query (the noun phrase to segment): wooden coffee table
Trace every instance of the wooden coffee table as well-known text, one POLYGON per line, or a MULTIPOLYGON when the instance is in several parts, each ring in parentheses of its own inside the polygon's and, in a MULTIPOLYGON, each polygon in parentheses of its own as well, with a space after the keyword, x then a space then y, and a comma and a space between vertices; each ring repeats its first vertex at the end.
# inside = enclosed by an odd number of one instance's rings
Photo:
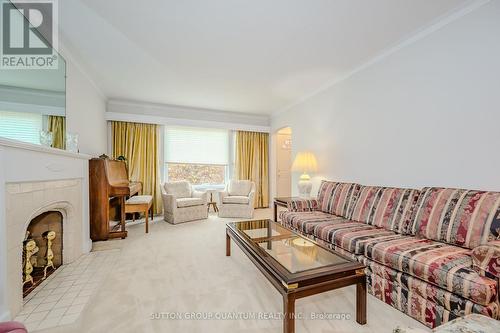
POLYGON ((339 253, 324 247, 313 241, 270 220, 255 220, 253 221, 234 222, 226 224, 226 256, 230 256, 231 247, 231 239, 235 242, 282 295, 284 307, 283 315, 283 332, 290 333, 295 331, 295 303, 297 299, 356 284, 356 321, 360 324, 366 324, 366 279, 364 271, 364 265, 339 253))

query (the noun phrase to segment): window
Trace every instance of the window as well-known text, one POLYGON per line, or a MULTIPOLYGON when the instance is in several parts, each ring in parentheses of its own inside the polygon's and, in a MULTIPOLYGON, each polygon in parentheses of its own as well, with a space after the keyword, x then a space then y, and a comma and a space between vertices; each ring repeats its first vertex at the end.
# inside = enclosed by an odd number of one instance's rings
POLYGON ((220 185, 225 183, 229 172, 228 168, 229 154, 229 130, 201 128, 181 127, 165 127, 165 178, 169 181, 186 180, 195 185, 220 185))
POLYGON ((42 129, 42 115, 38 113, 18 112, 4 111, 0 111, 0 137, 22 141, 36 144, 40 144, 40 133, 42 129))

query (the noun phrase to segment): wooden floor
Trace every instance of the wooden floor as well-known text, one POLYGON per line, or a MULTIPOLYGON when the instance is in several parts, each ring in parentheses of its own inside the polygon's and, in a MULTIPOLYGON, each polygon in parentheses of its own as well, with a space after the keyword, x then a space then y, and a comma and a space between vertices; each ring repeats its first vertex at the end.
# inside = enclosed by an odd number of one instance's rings
MULTIPOLYGON (((113 270, 84 310, 79 320, 73 325, 50 330, 50 332, 252 332, 282 333, 282 322, 278 316, 282 310, 282 297, 243 253, 233 245, 231 257, 225 257, 225 222, 232 219, 220 219, 212 214, 208 220, 187 223, 173 226, 157 218, 150 226, 150 234, 145 234, 143 224, 130 226, 128 239, 94 243, 94 250, 121 249, 120 255, 113 270), (189 316, 217 317, 217 319, 205 320, 185 319, 189 316), (230 319, 229 315, 241 319, 230 319)), ((361 326, 355 322, 355 287, 350 287, 298 300, 295 309, 307 319, 296 321, 296 332, 354 332, 390 332, 397 327, 413 327, 428 333, 426 327, 368 294, 367 325, 361 326)), ((256 218, 271 217, 271 209, 256 210, 256 218)))

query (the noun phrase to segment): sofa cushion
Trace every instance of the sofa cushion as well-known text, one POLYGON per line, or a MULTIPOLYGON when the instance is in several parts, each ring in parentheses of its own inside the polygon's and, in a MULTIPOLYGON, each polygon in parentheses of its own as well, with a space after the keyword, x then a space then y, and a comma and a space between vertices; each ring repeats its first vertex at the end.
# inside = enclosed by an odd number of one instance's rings
POLYGON ((314 229, 317 225, 325 223, 334 223, 343 221, 344 219, 340 217, 331 214, 318 211, 308 212, 298 212, 284 211, 280 213, 280 216, 282 224, 307 234, 314 235, 314 229))
POLYGON ((252 182, 249 180, 231 180, 228 186, 228 194, 231 196, 248 196, 251 190, 252 186, 252 182))
POLYGON ((360 185, 352 183, 345 183, 326 181, 322 181, 318 193, 318 201, 319 209, 324 212, 344 217, 347 217, 351 208, 355 203, 357 192, 360 186, 360 185))
POLYGON ((413 214, 410 232, 425 238, 448 243, 471 249, 498 237, 500 230, 500 192, 490 192, 444 188, 424 188, 422 191, 413 214))
POLYGON ((313 198, 295 198, 287 201, 287 209, 290 211, 300 212, 315 211, 318 209, 318 203, 317 199, 313 198))
MULTIPOLYGON (((498 311, 498 304, 493 302, 485 306, 469 302, 462 308, 455 304, 451 304, 452 311, 446 307, 422 296, 410 289, 410 290, 392 280, 382 278, 375 274, 367 274, 367 291, 381 300, 432 328, 469 313, 479 313, 489 317, 496 318, 498 311)), ((474 331, 462 331, 465 333, 474 331)))
POLYGON ((367 245, 365 249, 365 257, 394 269, 408 274, 474 301, 485 305, 492 301, 496 295, 497 284, 494 280, 480 276, 477 272, 472 269, 472 261, 469 250, 454 246, 425 239, 407 236, 403 236, 395 239, 367 245))
POLYGON ((358 222, 368 223, 368 221, 373 219, 373 212, 376 207, 376 203, 379 201, 381 192, 383 189, 383 187, 373 186, 363 186, 361 185, 359 189, 357 194, 356 201, 352 207, 349 216, 349 218, 358 222))
POLYGON ((191 187, 188 181, 174 181, 172 182, 168 182, 164 184, 164 187, 167 194, 171 194, 176 196, 178 198, 186 198, 191 197, 191 187))
POLYGON ((249 202, 249 197, 247 196, 239 196, 236 195, 232 196, 227 196, 223 198, 222 202, 226 204, 248 204, 249 202))
POLYGON ((361 255, 364 254, 366 246, 370 244, 374 244, 379 242, 383 242, 401 237, 400 235, 388 230, 367 225, 363 227, 357 227, 342 229, 335 233, 334 234, 334 244, 344 249, 357 255, 361 255))
POLYGON ((357 199, 349 218, 353 220, 369 224, 400 233, 403 233, 407 228, 407 223, 411 217, 412 209, 417 201, 419 190, 410 189, 368 186, 361 186, 358 192, 357 199))
POLYGON ((196 206, 205 204, 205 201, 201 198, 178 198, 177 201, 177 207, 179 208, 196 206))
POLYGON ((500 279, 500 240, 495 240, 497 241, 492 241, 477 247, 473 250, 471 255, 473 262, 473 266, 475 270, 479 272, 483 276, 487 276, 493 278, 500 279))
POLYGON ((374 229, 374 227, 358 222, 346 219, 343 219, 336 222, 338 223, 331 223, 323 224, 314 229, 314 236, 325 241, 338 246, 335 242, 335 238, 338 233, 342 231, 345 232, 349 230, 351 231, 358 230, 369 230, 374 229))
POLYGON ((393 232, 351 220, 342 220, 335 223, 324 224, 316 227, 314 230, 316 237, 332 244, 356 255, 362 255, 367 244, 374 242, 383 241, 401 236, 393 232))
MULTIPOLYGON (((421 297, 442 306, 448 310, 458 314, 463 313, 464 310, 476 307, 478 311, 474 311, 480 313, 484 310, 484 306, 478 304, 457 294, 451 292, 434 285, 405 273, 393 269, 389 267, 367 259, 362 262, 367 268, 368 274, 373 274, 381 278, 395 283, 403 287, 411 293, 417 294, 421 297)), ((496 311, 489 312, 489 316, 494 315, 498 312, 498 306, 495 308, 490 308, 496 311)), ((484 299, 480 303, 488 304, 488 300, 484 299)))

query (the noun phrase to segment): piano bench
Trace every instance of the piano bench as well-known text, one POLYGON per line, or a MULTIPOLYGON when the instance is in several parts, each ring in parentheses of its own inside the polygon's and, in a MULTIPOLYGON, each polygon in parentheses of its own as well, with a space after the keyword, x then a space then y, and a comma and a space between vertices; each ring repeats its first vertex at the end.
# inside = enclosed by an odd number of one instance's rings
POLYGON ((145 232, 148 233, 148 225, 149 211, 152 207, 153 199, 151 195, 139 195, 128 198, 125 203, 125 213, 145 213, 145 232))

